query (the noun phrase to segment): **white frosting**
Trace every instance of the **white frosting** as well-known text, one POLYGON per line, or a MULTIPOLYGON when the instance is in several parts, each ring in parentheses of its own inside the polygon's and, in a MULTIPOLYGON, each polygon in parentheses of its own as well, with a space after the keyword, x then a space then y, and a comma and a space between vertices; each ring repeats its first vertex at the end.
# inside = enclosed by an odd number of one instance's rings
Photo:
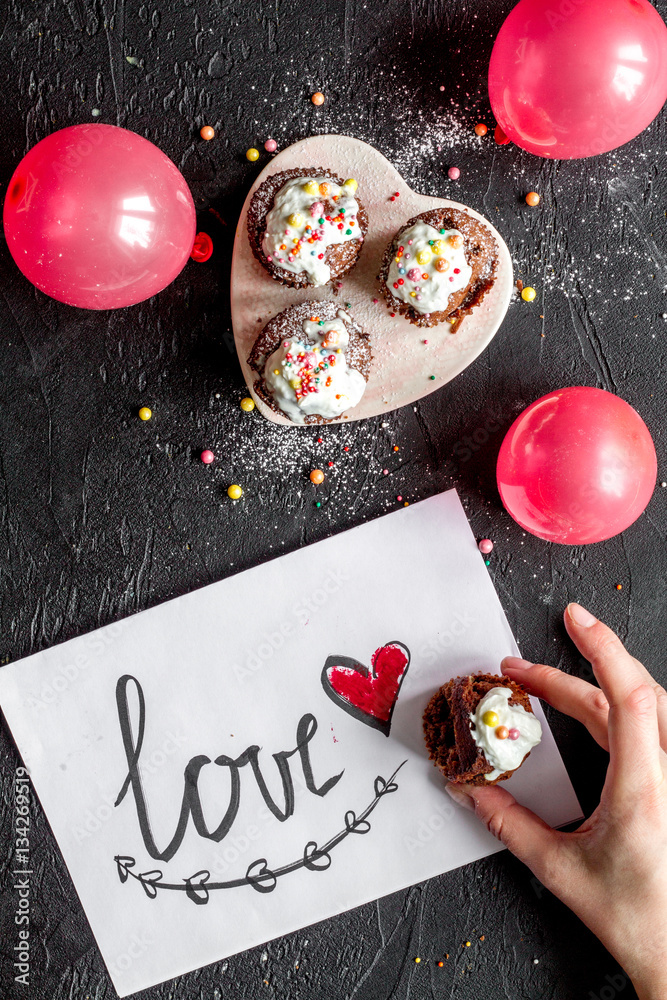
POLYGON ((470 714, 471 724, 471 733, 476 744, 494 770, 486 775, 487 780, 494 780, 506 771, 518 768, 529 751, 540 742, 542 735, 541 724, 535 716, 520 705, 509 706, 509 701, 513 692, 507 687, 499 686, 491 689, 480 701, 474 714, 470 714), (499 739, 495 731, 502 726, 510 730, 518 730, 520 735, 515 739, 499 739), (488 725, 482 720, 485 712, 494 712, 497 718, 493 725, 488 725))
POLYGON ((303 424, 305 416, 316 414, 328 419, 338 416, 359 402, 365 390, 366 382, 362 372, 347 366, 345 351, 349 344, 349 331, 345 322, 351 322, 351 316, 339 309, 336 319, 324 321, 312 318, 303 322, 304 340, 291 337, 285 338, 267 360, 264 369, 264 380, 278 406, 294 423, 303 424))
POLYGON ((276 194, 273 206, 266 216, 266 230, 262 243, 262 249, 267 259, 280 268, 293 274, 305 272, 311 285, 324 286, 331 278, 331 271, 324 258, 328 247, 364 238, 358 223, 359 206, 353 195, 357 187, 356 182, 350 181, 340 186, 328 178, 301 176, 288 181, 276 194), (333 204, 336 210, 326 210, 325 203, 333 204))
POLYGON ((422 314, 448 310, 449 295, 467 287, 472 275, 472 269, 465 259, 464 239, 458 229, 438 230, 420 220, 401 234, 388 271, 387 286, 392 294, 422 314))

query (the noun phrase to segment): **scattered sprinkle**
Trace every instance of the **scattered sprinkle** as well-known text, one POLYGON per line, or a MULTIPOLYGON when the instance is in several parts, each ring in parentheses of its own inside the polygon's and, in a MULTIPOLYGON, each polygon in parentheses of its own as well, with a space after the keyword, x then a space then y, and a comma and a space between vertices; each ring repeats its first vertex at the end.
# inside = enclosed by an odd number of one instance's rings
POLYGON ((324 472, 320 469, 313 469, 310 473, 310 480, 313 484, 317 485, 321 484, 324 480, 325 476, 324 472))
POLYGON ((213 127, 209 125, 204 125, 200 130, 200 135, 203 140, 209 141, 213 139, 215 135, 215 131, 213 127))
POLYGON ((252 147, 246 151, 246 157, 249 161, 254 162, 258 160, 259 156, 259 152, 256 148, 252 147))
POLYGON ((388 469, 383 469, 383 475, 388 475, 389 471, 388 469))
POLYGON ((424 339, 423 342, 426 346, 427 345, 429 341, 427 340, 429 339, 424 339))
POLYGON ((243 491, 241 487, 237 484, 233 484, 228 487, 227 493, 229 497, 233 500, 239 499, 243 495, 243 491))
POLYGON ((344 446, 344 452, 349 452, 349 446, 344 446))
POLYGON ((617 585, 616 583, 616 590, 618 591, 622 590, 622 584, 618 583, 617 585))
POLYGON ((317 501, 315 505, 317 509, 321 507, 321 502, 319 501, 317 501))
POLYGON ((533 287, 527 286, 522 289, 521 294, 522 299, 528 302, 533 301, 536 297, 536 291, 533 287))
POLYGON ((151 419, 152 415, 152 410, 148 407, 144 406, 139 409, 138 414, 139 418, 143 421, 147 421, 151 419))
POLYGON ((444 962, 442 961, 440 961, 436 964, 438 964, 438 967, 444 967, 444 962))
POLYGON ((481 943, 485 941, 485 935, 481 935, 479 939, 481 943))
POLYGON ((436 378, 435 374, 434 375, 429 376, 430 381, 431 380, 435 380, 436 378))
POLYGON ((488 560, 485 560, 485 566, 489 567, 490 565, 490 560, 486 559, 488 560))
POLYGON ((311 97, 312 103, 316 106, 321 106, 325 101, 325 95, 321 92, 315 92, 311 97))
POLYGON ((414 960, 416 964, 419 964, 421 961, 421 959, 418 955, 414 960))
POLYGON ((213 452, 209 448, 202 451, 200 458, 201 458, 202 463, 207 464, 207 465, 213 463, 215 456, 213 452))
POLYGON ((541 199, 539 194, 535 191, 531 191, 526 194, 525 198, 526 204, 532 207, 539 205, 541 199))
POLYGON ((244 397, 240 402, 240 408, 245 412, 251 412, 255 408, 255 404, 251 397, 244 397))
POLYGON ((471 942, 470 941, 466 941, 465 943, 465 947, 469 947, 471 946, 471 942))
POLYGON ((277 147, 277 143, 276 140, 270 138, 265 141, 264 145, 264 149, 268 152, 272 153, 276 151, 277 147))
POLYGON ((451 166, 448 170, 448 177, 452 180, 458 180, 460 177, 460 168, 455 166, 451 166))
POLYGON ((328 467, 332 468, 334 464, 333 461, 329 461, 328 463, 328 467))

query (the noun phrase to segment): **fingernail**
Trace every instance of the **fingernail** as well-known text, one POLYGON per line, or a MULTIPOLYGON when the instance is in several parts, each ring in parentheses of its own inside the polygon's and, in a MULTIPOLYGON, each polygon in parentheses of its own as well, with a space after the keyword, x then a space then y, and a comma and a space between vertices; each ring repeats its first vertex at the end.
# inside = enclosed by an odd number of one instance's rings
POLYGON ((502 660, 501 669, 503 671, 509 670, 514 671, 523 671, 527 670, 533 666, 531 662, 521 658, 513 656, 507 656, 502 660))
POLYGON ((581 627, 587 628, 591 627, 597 623, 597 619, 586 609, 576 603, 570 603, 567 608, 568 613, 573 622, 577 625, 581 627))
POLYGON ((445 790, 450 797, 458 804, 467 809, 474 812, 475 808, 474 800, 470 794, 462 789, 462 786, 453 785, 450 781, 445 786, 445 790))

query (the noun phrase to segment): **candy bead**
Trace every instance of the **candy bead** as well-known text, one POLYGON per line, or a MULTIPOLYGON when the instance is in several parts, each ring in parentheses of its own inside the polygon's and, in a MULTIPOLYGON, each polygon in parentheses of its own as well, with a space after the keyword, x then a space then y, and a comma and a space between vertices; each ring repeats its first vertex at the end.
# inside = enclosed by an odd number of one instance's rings
POLYGON ((258 160, 259 156, 259 152, 256 148, 252 147, 246 151, 246 157, 249 161, 253 162, 258 160))
POLYGON ((147 421, 151 419, 152 415, 152 410, 148 407, 144 406, 139 409, 138 416, 143 421, 147 421))
POLYGON ((528 206, 534 207, 540 204, 540 195, 536 192, 532 191, 525 195, 525 200, 528 206))
POLYGON ((489 539, 482 539, 478 545, 479 551, 484 554, 489 554, 493 550, 494 546, 493 542, 489 539))
POLYGON ((452 180, 458 180, 460 177, 460 170, 457 166, 453 166, 448 169, 448 177, 452 180))
POLYGON ((482 123, 476 125, 474 130, 476 135, 481 137, 487 134, 488 130, 487 126, 482 123))
POLYGON ((211 450, 207 449, 202 452, 200 457, 201 461, 205 464, 210 464, 214 461, 215 457, 214 453, 211 450))
POLYGON ((315 181, 311 180, 304 184, 304 189, 305 193, 312 195, 316 195, 318 192, 318 187, 315 181))
POLYGON ((289 225, 295 227, 300 226, 303 220, 302 217, 299 213, 292 213, 287 220, 289 225))
POLYGON ((328 196, 330 192, 330 185, 325 182, 319 184, 319 193, 324 197, 328 196))
POLYGON ((312 103, 316 106, 321 106, 325 101, 325 95, 321 92, 315 92, 311 97, 312 103))
POLYGON ((208 141, 214 138, 215 134, 215 130, 210 125, 204 125, 200 130, 200 135, 202 139, 208 141))
POLYGON ((264 147, 266 151, 271 153, 276 151, 277 147, 277 142, 273 139, 269 139, 264 143, 264 147))
POLYGON ((242 496, 243 492, 242 488, 238 484, 233 484, 228 487, 227 493, 229 497, 234 500, 238 499, 242 496))
POLYGON ((356 192, 358 186, 358 182, 354 178, 350 178, 345 180, 343 186, 349 189, 352 193, 356 192))
POLYGON ((255 408, 255 404, 251 397, 244 397, 240 402, 240 406, 243 411, 247 412, 251 412, 255 408))
POLYGON ((431 259, 431 255, 430 251, 426 250, 421 250, 417 255, 417 259, 418 263, 422 265, 426 265, 431 259))
POLYGON ((495 734, 497 738, 502 740, 507 739, 509 735, 509 729, 505 726, 500 726, 495 730, 495 734))
POLYGON ((450 266, 449 262, 446 258, 442 257, 437 260, 436 265, 436 271, 443 273, 447 271, 450 266))
POLYGON ((448 242, 451 247, 456 249, 461 247, 463 243, 463 237, 457 233, 452 233, 448 238, 448 242))
POLYGON ((318 485, 323 482, 325 477, 324 472, 320 469, 313 469, 310 473, 309 479, 313 484, 318 485))
POLYGON ((520 731, 516 728, 511 728, 508 733, 509 739, 514 741, 518 739, 520 735, 520 731))
POLYGON ((491 710, 487 710, 482 716, 482 720, 484 724, 490 727, 495 727, 498 723, 499 719, 497 713, 491 710))
POLYGON ((521 295, 523 300, 529 302, 533 301, 536 297, 536 290, 532 287, 528 286, 523 288, 521 295))

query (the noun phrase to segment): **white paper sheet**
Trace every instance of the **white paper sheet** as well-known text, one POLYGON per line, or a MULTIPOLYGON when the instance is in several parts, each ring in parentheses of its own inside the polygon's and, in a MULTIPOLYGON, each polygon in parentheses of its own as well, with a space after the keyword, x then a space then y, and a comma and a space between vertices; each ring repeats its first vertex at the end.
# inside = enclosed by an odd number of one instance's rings
MULTIPOLYGON (((422 743, 421 716, 430 695, 449 677, 473 671, 497 672, 501 657, 518 651, 455 491, 450 491, 0 669, 0 703, 58 842, 117 991, 124 996, 497 851, 501 847, 473 817, 450 801, 422 743), (368 667, 374 650, 393 642, 410 653, 389 727, 342 706, 322 675, 329 657, 346 657, 368 667), (145 831, 140 830, 141 795, 145 803, 145 831)), ((534 705, 544 727, 544 739, 506 787, 552 825, 563 825, 582 814, 539 704, 534 705)))

